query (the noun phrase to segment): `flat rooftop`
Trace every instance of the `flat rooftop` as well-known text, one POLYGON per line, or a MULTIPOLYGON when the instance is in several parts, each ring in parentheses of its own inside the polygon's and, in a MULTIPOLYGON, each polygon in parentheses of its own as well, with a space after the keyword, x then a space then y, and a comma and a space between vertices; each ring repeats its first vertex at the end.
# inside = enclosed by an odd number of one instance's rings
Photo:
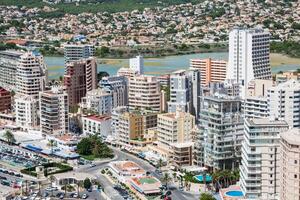
POLYGON ((151 176, 142 176, 144 177, 133 178, 131 179, 131 183, 133 187, 134 187, 140 192, 146 194, 160 193, 160 187, 162 186, 160 181, 156 178, 151 176))
POLYGON ((298 128, 295 128, 291 129, 287 131, 280 134, 280 136, 290 144, 295 145, 300 145, 300 129, 298 128))
POLYGON ((255 126, 255 125, 258 126, 288 126, 287 122, 283 120, 274 119, 268 118, 261 118, 257 119, 253 118, 255 119, 246 119, 246 120, 250 125, 255 126))
POLYGON ((127 172, 133 175, 138 174, 144 174, 147 172, 139 166, 139 165, 134 162, 130 161, 114 161, 116 162, 112 162, 111 164, 114 168, 120 172, 127 172))

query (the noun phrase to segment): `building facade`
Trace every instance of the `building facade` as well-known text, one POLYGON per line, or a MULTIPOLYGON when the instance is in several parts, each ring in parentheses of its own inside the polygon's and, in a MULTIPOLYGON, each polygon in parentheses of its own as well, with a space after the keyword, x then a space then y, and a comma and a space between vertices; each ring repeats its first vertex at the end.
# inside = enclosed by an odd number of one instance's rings
POLYGON ((157 124, 157 142, 153 145, 152 150, 160 155, 160 156, 170 160, 170 161, 174 166, 179 168, 183 166, 190 165, 192 164, 192 154, 193 156, 192 150, 193 146, 192 139, 192 133, 195 126, 195 117, 189 113, 183 112, 178 110, 174 113, 167 113, 158 115, 157 124))
POLYGON ((129 68, 134 70, 135 71, 140 75, 144 74, 144 61, 143 57, 139 55, 139 56, 134 57, 136 58, 131 58, 129 61, 129 68))
POLYGON ((5 90, 5 89, 0 87, 0 112, 7 111, 11 109, 12 100, 12 96, 10 91, 5 90))
POLYGON ((223 60, 213 60, 210 58, 206 59, 191 59, 190 62, 190 67, 193 68, 200 70, 200 81, 202 86, 208 85, 211 82, 223 82, 226 78, 226 74, 227 62, 223 60))
POLYGON ((82 102, 80 104, 80 108, 88 113, 95 113, 98 115, 100 115, 111 114, 112 110, 112 96, 111 91, 101 88, 97 88, 99 89, 92 90, 87 92, 86 96, 82 98, 82 102))
POLYGON ((270 33, 260 29, 249 29, 235 28, 229 32, 229 58, 226 78, 233 80, 240 84, 241 88, 241 97, 245 97, 245 88, 249 82, 254 79, 270 79, 272 78, 271 74, 269 54, 270 52, 270 33))
POLYGON ((160 86, 156 79, 156 77, 152 76, 146 76, 142 75, 140 76, 136 76, 129 79, 128 95, 128 99, 129 109, 132 110, 138 109, 141 110, 149 110, 157 112, 159 112, 161 108, 161 99, 160 86))
POLYGON ((239 166, 241 157, 241 145, 243 137, 243 117, 241 101, 239 98, 231 97, 224 95, 217 95, 213 96, 206 96, 202 97, 202 101, 199 124, 199 129, 196 136, 195 153, 195 160, 197 165, 204 166, 210 169, 215 170, 229 169, 233 170, 239 166), (204 154, 200 151, 204 150, 204 154), (204 159, 200 157, 204 155, 204 159))
POLYGON ((263 118, 261 119, 245 119, 244 138, 242 145, 242 161, 240 167, 240 186, 246 198, 250 199, 273 200, 278 199, 280 178, 279 171, 279 164, 280 158, 279 154, 280 142, 280 133, 288 129, 288 124, 284 121, 279 121, 275 119, 263 118))
POLYGON ((112 95, 112 107, 115 108, 122 106, 127 106, 128 104, 128 94, 127 85, 128 85, 126 77, 122 76, 113 76, 109 77, 103 77, 99 83, 100 88, 105 88, 106 90, 110 90, 112 95))
POLYGON ((299 181, 300 171, 299 167, 300 159, 300 129, 291 129, 285 132, 281 133, 280 146, 280 171, 279 169, 280 175, 279 179, 280 181, 280 191, 279 189, 280 196, 280 200, 295 200, 299 199, 300 195, 300 179, 299 181))
POLYGON ((26 52, 20 56, 19 62, 17 66, 16 75, 16 93, 24 95, 32 95, 36 98, 38 98, 38 96, 39 92, 44 90, 46 88, 47 82, 47 69, 44 63, 43 56, 38 53, 34 52, 26 52))
POLYGON ((83 134, 86 135, 98 135, 102 137, 102 138, 106 138, 109 135, 111 135, 111 118, 110 116, 102 115, 103 116, 95 115, 91 115, 89 116, 83 116, 82 119, 82 124, 83 134))
POLYGON ((15 98, 15 105, 16 121, 16 125, 21 127, 24 130, 33 129, 37 127, 38 125, 38 112, 37 114, 38 108, 38 101, 33 96, 25 95, 15 95, 14 100, 15 98))
POLYGON ((199 100, 200 94, 200 75, 199 70, 195 69, 191 69, 187 70, 179 70, 175 72, 172 73, 170 79, 170 100, 168 103, 168 112, 175 112, 178 108, 182 111, 184 112, 188 112, 195 116, 197 121, 199 116, 200 106, 199 100))
POLYGON ((64 53, 65 63, 66 63, 83 59, 86 59, 90 57, 93 57, 95 53, 95 48, 93 45, 77 44, 65 44, 64 47, 64 53))
POLYGON ((69 115, 68 117, 69 111, 68 96, 66 92, 64 92, 61 87, 56 87, 46 91, 39 93, 40 120, 40 125, 42 134, 47 134, 45 135, 53 134, 55 135, 60 134, 64 134, 68 132, 69 128, 69 115))
POLYGON ((24 52, 16 51, 0 51, 0 86, 5 89, 11 91, 11 90, 15 90, 16 86, 16 76, 17 66, 19 65, 19 61, 21 56, 23 53, 24 52))
POLYGON ((95 59, 90 57, 90 58, 78 60, 79 61, 74 61, 67 63, 65 68, 64 83, 69 99, 69 102, 70 106, 74 106, 81 102, 81 98, 85 96, 87 91, 90 91, 97 88, 97 65, 95 59))
POLYGON ((268 89, 268 94, 267 98, 268 104, 268 110, 269 116, 282 119, 286 121, 289 125, 291 127, 300 127, 300 82, 296 80, 289 80, 288 82, 282 83, 277 86, 272 87, 268 89))

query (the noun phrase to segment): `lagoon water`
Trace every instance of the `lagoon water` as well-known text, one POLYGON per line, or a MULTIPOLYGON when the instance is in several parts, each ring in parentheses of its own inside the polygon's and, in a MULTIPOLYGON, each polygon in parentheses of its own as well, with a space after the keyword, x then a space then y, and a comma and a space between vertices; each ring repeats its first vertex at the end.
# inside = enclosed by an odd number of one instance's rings
MULTIPOLYGON (((228 52, 215 52, 213 53, 204 53, 192 54, 184 55, 170 56, 159 58, 146 58, 144 61, 145 69, 145 73, 152 75, 157 75, 169 73, 179 69, 185 69, 189 68, 189 63, 190 59, 201 58, 207 58, 227 60, 228 58, 228 52)), ((64 57, 45 57, 45 61, 48 67, 49 73, 49 78, 52 79, 58 78, 59 76, 63 76, 64 72, 64 57)), ((120 67, 128 67, 129 63, 129 59, 104 59, 105 64, 98 64, 98 71, 106 71, 111 75, 115 75, 120 67)), ((285 71, 290 70, 296 70, 300 65, 279 65, 281 66, 272 67, 272 72, 274 73, 285 70, 285 71)))

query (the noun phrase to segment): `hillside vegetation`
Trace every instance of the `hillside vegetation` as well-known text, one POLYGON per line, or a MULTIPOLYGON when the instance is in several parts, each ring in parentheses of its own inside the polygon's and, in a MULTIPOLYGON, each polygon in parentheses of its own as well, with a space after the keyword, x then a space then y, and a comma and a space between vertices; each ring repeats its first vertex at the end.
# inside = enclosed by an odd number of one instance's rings
POLYGON ((0 0, 0 5, 7 5, 5 6, 12 5, 18 6, 35 7, 40 7, 47 6, 57 8, 59 12, 77 14, 84 12, 90 12, 94 13, 101 12, 115 12, 130 11, 138 9, 139 10, 146 8, 152 8, 158 6, 164 7, 177 4, 190 3, 198 3, 203 0, 163 0, 159 1, 155 0, 91 0, 84 2, 80 3, 77 5, 74 3, 60 3, 55 5, 46 3, 41 0, 0 0))

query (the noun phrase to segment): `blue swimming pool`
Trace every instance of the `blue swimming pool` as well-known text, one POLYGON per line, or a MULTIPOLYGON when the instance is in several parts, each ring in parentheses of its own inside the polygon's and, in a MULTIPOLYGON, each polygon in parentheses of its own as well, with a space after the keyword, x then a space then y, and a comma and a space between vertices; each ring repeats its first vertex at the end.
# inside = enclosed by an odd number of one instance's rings
MULTIPOLYGON (((196 175, 195 177, 198 181, 203 182, 203 175, 196 175)), ((212 177, 210 175, 206 174, 206 182, 212 182, 212 177)))
POLYGON ((240 197, 244 196, 243 192, 239 190, 231 190, 233 191, 229 191, 225 193, 226 196, 233 197, 240 197))

